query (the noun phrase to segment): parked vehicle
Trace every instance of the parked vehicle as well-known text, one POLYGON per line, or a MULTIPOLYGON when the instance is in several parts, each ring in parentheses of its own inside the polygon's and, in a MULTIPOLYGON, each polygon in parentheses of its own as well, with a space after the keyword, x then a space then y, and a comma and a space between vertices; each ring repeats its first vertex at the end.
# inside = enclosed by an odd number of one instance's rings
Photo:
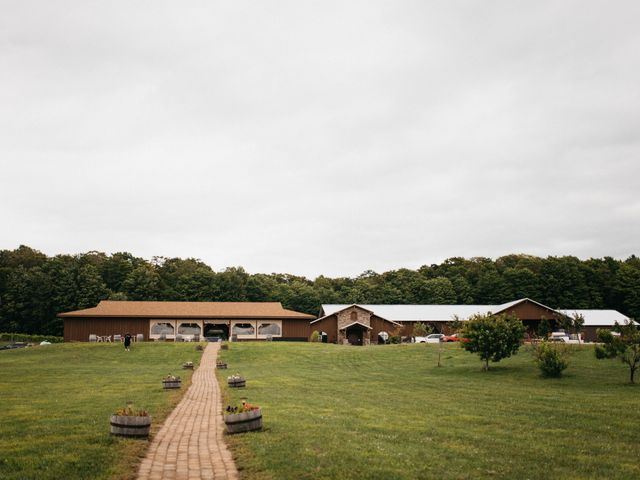
POLYGON ((444 335, 442 334, 431 334, 425 337, 414 337, 414 342, 417 343, 439 343, 444 335))
POLYGON ((446 336, 446 335, 443 337, 441 341, 446 342, 460 342, 458 341, 464 342, 468 342, 468 339, 460 336, 456 333, 454 333, 454 334, 446 336))
POLYGON ((571 334, 572 335, 567 334, 563 331, 559 331, 552 333, 548 340, 550 342, 572 344, 578 344, 583 343, 581 335, 571 334))

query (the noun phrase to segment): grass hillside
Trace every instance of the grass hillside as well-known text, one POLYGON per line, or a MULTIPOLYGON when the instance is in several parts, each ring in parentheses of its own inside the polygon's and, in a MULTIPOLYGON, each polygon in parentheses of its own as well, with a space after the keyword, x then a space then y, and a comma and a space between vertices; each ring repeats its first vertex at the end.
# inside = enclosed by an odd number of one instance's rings
MULTIPOLYGON (((226 392, 232 401, 244 396, 263 407, 265 431, 228 437, 244 479, 473 479, 485 478, 554 479, 640 479, 640 387, 628 385, 625 366, 613 360, 595 360, 592 347, 579 346, 564 379, 541 379, 526 348, 514 357, 491 366, 494 370, 482 373, 479 358, 453 345, 446 345, 443 367, 437 368, 437 345, 424 344, 358 348, 323 344, 239 343, 220 353, 229 364, 229 373, 240 372, 248 378, 246 390, 226 392)), ((227 372, 218 372, 223 379, 227 372)))
POLYGON ((182 362, 189 360, 199 362, 200 354, 194 350, 194 344, 133 344, 131 352, 125 352, 121 344, 60 344, 0 352, 0 369, 2 376, 0 383, 0 477, 4 480, 41 480, 106 479, 135 478, 135 463, 147 446, 147 440, 131 440, 111 437, 109 433, 109 416, 116 409, 131 401, 138 407, 147 409, 153 418, 155 427, 170 411, 181 395, 181 391, 162 391, 161 378, 170 373, 181 375, 185 384, 190 382, 191 371, 181 371, 182 362))

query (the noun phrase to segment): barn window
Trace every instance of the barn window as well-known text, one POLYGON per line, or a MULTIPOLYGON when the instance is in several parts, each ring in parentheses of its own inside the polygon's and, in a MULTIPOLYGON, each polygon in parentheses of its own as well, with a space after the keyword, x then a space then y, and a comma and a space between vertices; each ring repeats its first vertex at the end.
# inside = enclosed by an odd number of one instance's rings
POLYGON ((161 334, 169 335, 173 335, 174 333, 174 328, 172 324, 168 323, 157 323, 152 326, 151 330, 151 334, 158 335, 163 335, 161 334))
POLYGON ((258 335, 268 335, 281 336, 281 329, 279 325, 275 323, 261 323, 258 328, 258 335))
POLYGON ((234 324, 233 328, 232 329, 232 333, 238 335, 254 335, 255 333, 255 329, 253 325, 248 323, 240 323, 238 324, 234 324))
POLYGON ((184 323, 179 326, 178 331, 179 335, 198 335, 201 333, 201 329, 199 325, 194 323, 184 323))

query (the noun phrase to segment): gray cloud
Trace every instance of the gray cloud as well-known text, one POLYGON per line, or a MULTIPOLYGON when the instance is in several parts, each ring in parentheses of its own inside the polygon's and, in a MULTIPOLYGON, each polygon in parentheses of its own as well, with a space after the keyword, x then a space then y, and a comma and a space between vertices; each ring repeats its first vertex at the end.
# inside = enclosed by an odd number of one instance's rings
POLYGON ((242 264, 250 271, 283 271, 302 274, 354 275, 366 269, 412 268, 453 256, 496 256, 519 251, 538 255, 629 256, 640 243, 640 199, 636 191, 640 172, 640 69, 638 65, 640 10, 637 2, 516 2, 512 1, 368 2, 80 2, 6 1, 0 7, 0 193, 0 248, 14 248, 22 242, 49 253, 126 250, 138 255, 196 256, 217 268, 242 264))

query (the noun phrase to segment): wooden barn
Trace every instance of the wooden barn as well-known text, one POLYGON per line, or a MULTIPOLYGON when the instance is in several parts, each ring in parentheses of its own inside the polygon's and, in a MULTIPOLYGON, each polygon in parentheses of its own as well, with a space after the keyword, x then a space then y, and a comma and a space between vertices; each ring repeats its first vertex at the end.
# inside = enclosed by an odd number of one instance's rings
POLYGON ((344 305, 340 308, 334 309, 329 313, 311 322, 311 330, 320 332, 323 342, 340 344, 347 343, 354 345, 368 345, 372 343, 378 343, 379 336, 385 332, 390 332, 404 328, 402 324, 382 317, 366 306, 354 305, 344 305))
POLYGON ((154 301, 101 301, 96 307, 59 314, 64 322, 64 341, 112 340, 128 333, 142 340, 191 340, 206 337, 228 338, 234 334, 238 340, 296 340, 307 341, 309 334, 309 322, 316 316, 284 309, 280 302, 176 302, 154 301))
POLYGON ((450 324, 456 318, 463 322, 475 314, 513 314, 523 322, 529 331, 535 330, 543 319, 547 319, 552 327, 559 328, 559 320, 575 313, 582 315, 586 321, 582 332, 585 341, 595 341, 597 328, 612 328, 616 321, 623 324, 630 319, 615 310, 564 310, 554 309, 528 298, 525 298, 498 305, 413 305, 329 304, 323 305, 318 319, 311 322, 311 331, 318 331, 324 340, 333 343, 349 343, 357 345, 375 343, 383 343, 390 334, 397 334, 404 336, 412 336, 414 325, 418 322, 424 323, 432 327, 435 332, 450 333, 450 324))

